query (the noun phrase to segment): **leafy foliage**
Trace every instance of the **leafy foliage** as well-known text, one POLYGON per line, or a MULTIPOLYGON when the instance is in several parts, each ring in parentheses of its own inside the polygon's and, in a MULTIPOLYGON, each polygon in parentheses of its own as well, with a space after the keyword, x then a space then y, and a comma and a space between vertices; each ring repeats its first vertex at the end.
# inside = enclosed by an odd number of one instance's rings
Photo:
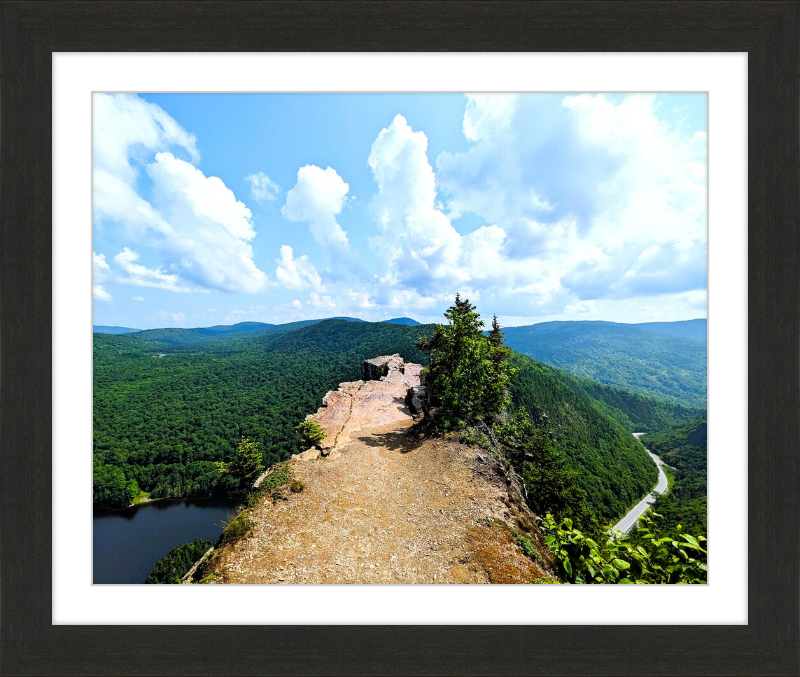
POLYGON ((235 489, 232 493, 236 496, 245 496, 252 488, 255 481, 265 469, 262 460, 262 453, 257 443, 243 437, 238 445, 234 461, 228 467, 227 471, 236 482, 235 489))
POLYGON ((662 535, 653 520, 661 515, 652 513, 641 518, 644 526, 638 530, 639 543, 634 543, 627 539, 593 539, 573 526, 572 519, 566 518, 559 525, 549 513, 541 524, 546 543, 553 554, 553 564, 557 575, 565 583, 705 583, 707 579, 707 551, 701 546, 705 538, 682 534, 676 538, 662 535))
POLYGON ((176 547, 158 561, 145 581, 148 584, 180 584, 183 576, 189 571, 196 561, 202 557, 212 546, 212 542, 202 539, 197 540, 176 547))
POLYGON ((528 505, 538 515, 550 513, 584 518, 586 493, 579 487, 579 473, 569 469, 565 454, 557 450, 545 430, 534 425, 527 411, 522 409, 509 418, 505 423, 497 426, 497 437, 506 457, 522 479, 528 505))
POLYGON ((297 425, 295 429, 300 437, 302 447, 311 447, 325 438, 325 433, 319 424, 311 420, 305 420, 297 425))
POLYGON ((509 347, 542 362, 602 383, 677 402, 686 406, 704 408, 706 404, 707 383, 707 343, 649 331, 635 326, 606 322, 548 322, 526 327, 506 328, 506 342, 509 347))
POLYGON ((135 480, 126 478, 124 473, 120 468, 109 465, 103 465, 95 464, 93 475, 93 500, 94 504, 115 508, 121 508, 129 506, 133 500, 140 492, 139 488, 135 480))
POLYGON ((429 366, 425 372, 425 381, 430 390, 434 420, 446 429, 459 428, 479 422, 489 425, 504 409, 509 400, 508 390, 515 371, 507 363, 510 352, 503 344, 503 336, 495 317, 492 330, 487 338, 483 332, 484 324, 474 306, 466 299, 462 300, 457 293, 454 304, 444 312, 448 325, 438 325, 430 338, 422 337, 417 344, 418 348, 429 353, 429 366))

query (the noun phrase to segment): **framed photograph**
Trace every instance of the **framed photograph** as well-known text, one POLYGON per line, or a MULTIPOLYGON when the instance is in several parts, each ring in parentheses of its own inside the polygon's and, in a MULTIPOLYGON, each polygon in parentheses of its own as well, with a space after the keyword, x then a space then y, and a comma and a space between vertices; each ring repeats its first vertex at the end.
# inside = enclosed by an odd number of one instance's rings
MULTIPOLYGON (((0 216, 1 230, 0 551, 2 674, 597 674, 798 674, 798 431, 798 344, 799 3, 592 3, 288 2, 48 3, 0 3, 0 216), (410 337, 446 312, 450 327, 499 315, 500 327, 486 336, 475 325, 469 349, 489 351, 487 384, 531 369, 524 355, 507 362, 500 343, 538 358, 544 349, 528 325, 599 318, 625 323, 705 317, 708 291, 709 561, 675 555, 666 582, 704 585, 443 585, 452 582, 648 582, 635 557, 577 571, 568 556, 585 508, 612 523, 656 481, 656 468, 628 432, 659 430, 618 403, 625 376, 581 372, 578 351, 551 356, 551 363, 616 389, 616 405, 594 385, 592 425, 628 430, 613 469, 595 466, 596 488, 565 473, 540 484, 535 457, 566 469, 559 411, 504 388, 458 391, 459 358, 445 333, 410 337), (121 534, 118 513, 93 513, 85 495, 92 480, 96 510, 144 502, 125 526, 154 531, 138 517, 169 508, 164 499, 225 493, 243 512, 226 513, 224 547, 177 551, 150 575, 203 583, 309 583, 305 585, 137 586, 156 556, 118 549, 105 570, 97 552, 140 537, 121 534), (170 394, 169 379, 197 386, 211 364, 198 365, 197 341, 216 346, 215 369, 245 358, 250 389, 274 404, 257 412, 235 393, 202 385, 210 420, 172 421, 199 430, 189 445, 148 442, 141 401, 193 414, 170 394), (459 449, 472 475, 461 505, 458 472, 427 492, 395 465, 393 510, 369 523, 376 545, 406 528, 405 552, 359 551, 355 516, 382 507, 347 458, 390 450, 419 460, 418 474, 427 478, 459 449), (336 345, 355 331, 372 332, 362 343, 380 348, 341 368, 341 389, 310 400, 266 390, 298 365, 266 344, 336 345), (487 524, 469 532, 470 554, 446 553, 434 525, 470 511, 478 503, 487 524), (355 488, 346 502, 327 503, 314 484, 339 465, 355 488), (535 511, 573 519, 540 527, 522 496, 534 487, 548 497, 535 511), (405 432, 420 419, 441 426, 443 445, 413 439, 405 432), (331 543, 293 526, 302 519, 336 524, 331 543), (277 440, 258 419, 266 413, 288 421, 277 440), (519 160, 525 155, 548 170, 525 182, 519 160), (254 577, 246 562, 269 558, 269 576, 254 577), (506 418, 506 399, 513 395, 528 419, 506 418), (500 485, 509 498, 494 512, 487 496, 500 485), (602 492, 604 471, 629 489, 602 492), (533 289, 542 306, 526 310, 521 299, 533 289), (413 363, 432 360, 421 387, 413 363), (148 386, 139 394, 111 385, 125 381, 148 386), (595 210, 591 238, 580 205, 595 210), (543 528, 564 545, 536 541, 543 528), (263 338, 257 350, 237 325, 263 338), (94 480, 84 460, 94 446, 94 480), (124 436, 108 421, 129 420, 124 436), (267 305, 243 305, 255 292, 267 305)), ((646 360, 661 375, 640 400, 693 402, 657 414, 705 446, 705 347, 681 335, 698 372, 670 373, 663 325, 635 328, 661 338, 646 360)), ((706 552, 678 522, 695 525, 699 511, 665 506, 676 552, 706 552)), ((161 542, 140 538, 140 550, 173 548, 172 536, 161 542)), ((673 481, 681 483, 680 461, 671 455, 673 481)))

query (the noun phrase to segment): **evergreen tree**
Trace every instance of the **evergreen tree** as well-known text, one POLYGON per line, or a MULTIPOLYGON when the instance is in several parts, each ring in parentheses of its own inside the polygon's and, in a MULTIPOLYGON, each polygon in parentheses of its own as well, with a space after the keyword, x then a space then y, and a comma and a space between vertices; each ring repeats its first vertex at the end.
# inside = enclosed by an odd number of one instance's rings
POLYGON ((504 336, 497 320, 497 316, 493 314, 492 327, 487 336, 489 347, 489 379, 483 394, 482 408, 488 415, 490 419, 495 419, 497 415, 503 412, 510 402, 510 388, 512 380, 516 375, 516 370, 507 363, 512 351, 504 345, 504 336))
POLYGON ((301 446, 305 448, 314 446, 325 438, 326 434, 319 424, 312 420, 306 419, 297 425, 295 429, 300 438, 301 446))
POLYGON ((562 517, 570 516, 584 522, 586 517, 585 493, 578 485, 578 473, 569 469, 565 454, 556 449, 546 431, 540 427, 535 426, 526 410, 521 409, 508 419, 505 424, 497 427, 497 433, 505 454, 512 466, 521 475, 527 496, 526 500, 530 508, 538 515, 552 514, 562 517))
POLYGON ((437 327, 430 339, 420 338, 417 348, 429 353, 429 366, 425 373, 426 383, 430 389, 435 418, 446 428, 460 428, 477 423, 491 424, 503 411, 509 400, 508 389, 514 373, 507 362, 510 351, 502 345, 502 334, 495 318, 492 332, 489 337, 483 335, 484 324, 474 305, 457 293, 454 304, 444 314, 449 323, 437 327))
POLYGON ((249 492, 255 481, 265 469, 262 460, 262 453, 257 443, 250 440, 248 438, 242 437, 237 449, 235 459, 228 469, 229 474, 238 480, 239 487, 239 492, 243 495, 249 492))

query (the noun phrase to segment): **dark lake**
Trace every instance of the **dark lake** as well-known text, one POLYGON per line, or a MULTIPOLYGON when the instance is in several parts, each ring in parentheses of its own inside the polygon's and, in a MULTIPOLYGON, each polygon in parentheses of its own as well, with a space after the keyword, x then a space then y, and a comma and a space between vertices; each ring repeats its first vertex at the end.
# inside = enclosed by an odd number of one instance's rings
POLYGON ((143 583, 157 561, 173 548, 196 538, 204 538, 215 543, 221 532, 222 524, 235 510, 235 506, 227 499, 212 498, 193 500, 162 500, 115 512, 96 513, 93 518, 93 583, 143 583))

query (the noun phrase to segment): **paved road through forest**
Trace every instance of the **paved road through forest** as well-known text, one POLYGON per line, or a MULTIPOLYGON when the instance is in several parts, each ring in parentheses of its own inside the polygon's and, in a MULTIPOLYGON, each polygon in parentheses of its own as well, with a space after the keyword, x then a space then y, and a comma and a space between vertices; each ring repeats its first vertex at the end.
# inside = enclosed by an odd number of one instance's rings
MULTIPOLYGON (((668 489, 668 481, 662 467, 662 462, 659 457, 647 450, 647 452, 656 464, 658 468, 658 480, 653 490, 638 503, 616 524, 612 527, 612 531, 617 531, 626 533, 634 527, 641 516, 655 503, 657 495, 663 494, 668 489)), ((637 439, 645 433, 633 433, 637 439)))

